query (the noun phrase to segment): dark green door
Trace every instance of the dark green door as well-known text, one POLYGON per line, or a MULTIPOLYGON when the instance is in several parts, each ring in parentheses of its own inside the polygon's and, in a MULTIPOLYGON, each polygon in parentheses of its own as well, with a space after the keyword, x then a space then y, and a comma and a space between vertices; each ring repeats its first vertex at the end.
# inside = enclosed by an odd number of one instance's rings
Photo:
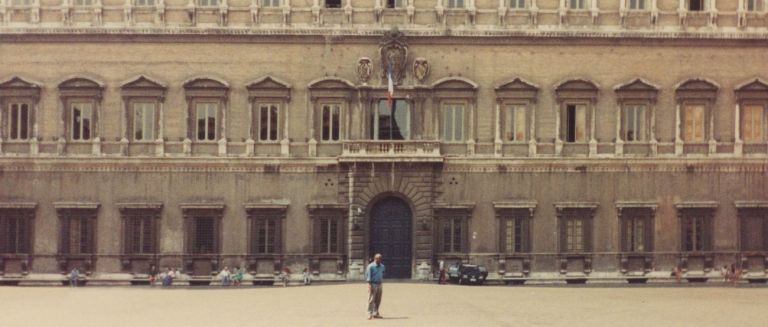
POLYGON ((408 203, 396 197, 389 197, 381 200, 374 205, 371 211, 371 222, 370 235, 369 258, 377 253, 381 253, 383 257, 383 262, 386 267, 385 278, 411 278, 412 252, 412 215, 408 203))

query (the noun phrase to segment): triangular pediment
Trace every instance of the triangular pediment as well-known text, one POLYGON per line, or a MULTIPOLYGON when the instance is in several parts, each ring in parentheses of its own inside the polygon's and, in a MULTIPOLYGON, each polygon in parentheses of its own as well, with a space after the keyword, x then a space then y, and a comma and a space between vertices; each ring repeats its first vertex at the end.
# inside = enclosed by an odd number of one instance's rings
POLYGON ((715 84, 707 80, 701 79, 691 79, 693 80, 688 80, 679 85, 676 90, 679 91, 717 91, 719 87, 715 84))
POLYGON ((228 85, 226 82, 211 78, 205 77, 200 77, 189 80, 185 83, 183 85, 185 89, 195 88, 204 89, 227 89, 228 85))
POLYGON ((432 88, 437 90, 440 89, 473 89, 473 90, 477 88, 477 83, 467 79, 463 78, 451 77, 447 77, 449 78, 444 78, 437 81, 432 85, 432 88))
POLYGON ((505 83, 501 85, 496 88, 497 91, 507 90, 522 91, 537 91, 538 87, 531 83, 523 80, 519 78, 516 78, 512 80, 505 83))
POLYGON ((102 88, 101 84, 97 82, 87 78, 80 77, 76 77, 64 81, 59 84, 59 88, 95 88, 100 89, 102 88))
POLYGON ((27 89, 34 88, 39 89, 41 85, 31 82, 27 81, 19 77, 14 77, 4 82, 0 83, 0 88, 5 89, 11 88, 18 89, 27 89))
POLYGON ((749 82, 740 86, 736 88, 736 90, 741 91, 768 91, 768 84, 764 83, 761 79, 756 79, 751 82, 749 82))
POLYGON ((330 78, 326 79, 319 80, 309 84, 309 89, 341 89, 352 88, 355 86, 351 82, 338 78, 330 78))
POLYGON ((598 86, 594 83, 590 81, 586 80, 579 79, 577 80, 570 80, 559 84, 556 88, 557 91, 598 91, 598 86))
POLYGON ((261 78, 252 82, 246 86, 248 90, 259 89, 287 89, 291 86, 287 83, 279 80, 270 76, 265 77, 261 78))
POLYGON ((122 88, 131 88, 152 89, 166 89, 165 85, 161 84, 161 83, 142 75, 128 82, 123 83, 122 88))
POLYGON ((616 88, 616 91, 658 91, 657 87, 641 79, 635 79, 634 81, 627 83, 616 88))

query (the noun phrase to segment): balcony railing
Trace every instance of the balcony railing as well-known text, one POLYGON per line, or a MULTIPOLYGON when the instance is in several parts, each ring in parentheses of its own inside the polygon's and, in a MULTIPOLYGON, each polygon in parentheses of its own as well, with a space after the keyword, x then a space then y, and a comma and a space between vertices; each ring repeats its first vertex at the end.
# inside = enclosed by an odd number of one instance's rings
POLYGON ((344 141, 342 154, 339 158, 340 161, 420 161, 439 162, 443 160, 440 151, 440 141, 386 141, 366 140, 364 141, 344 141))

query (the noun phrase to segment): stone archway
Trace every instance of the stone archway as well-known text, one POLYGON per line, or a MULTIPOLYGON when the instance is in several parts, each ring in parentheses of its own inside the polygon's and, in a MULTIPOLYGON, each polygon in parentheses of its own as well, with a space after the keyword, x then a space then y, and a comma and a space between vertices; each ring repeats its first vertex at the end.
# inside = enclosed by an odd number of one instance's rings
POLYGON ((412 226, 413 216, 409 204, 396 196, 387 196, 374 203, 370 212, 370 231, 368 253, 372 256, 377 253, 381 253, 385 259, 386 270, 385 278, 398 278, 407 279, 411 278, 412 266, 412 226))

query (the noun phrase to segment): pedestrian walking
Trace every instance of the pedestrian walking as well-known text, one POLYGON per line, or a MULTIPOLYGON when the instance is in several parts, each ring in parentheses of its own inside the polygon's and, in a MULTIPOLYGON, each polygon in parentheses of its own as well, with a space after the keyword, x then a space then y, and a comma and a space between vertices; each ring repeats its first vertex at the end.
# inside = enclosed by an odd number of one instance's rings
POLYGON ((369 297, 368 302, 368 319, 376 318, 381 319, 382 317, 379 312, 382 296, 382 284, 384 276, 385 268, 384 264, 382 262, 382 255, 377 253, 374 257, 374 262, 368 265, 366 272, 366 280, 368 284, 369 297))

